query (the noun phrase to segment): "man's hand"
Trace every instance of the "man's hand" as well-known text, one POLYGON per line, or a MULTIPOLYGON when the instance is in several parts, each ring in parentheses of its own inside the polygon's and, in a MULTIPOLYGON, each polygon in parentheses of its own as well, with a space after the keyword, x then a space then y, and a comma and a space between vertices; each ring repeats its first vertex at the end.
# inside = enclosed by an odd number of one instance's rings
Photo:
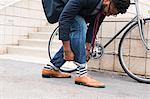
POLYGON ((74 55, 72 51, 64 51, 64 59, 67 61, 73 61, 74 59, 74 55))
POLYGON ((88 62, 90 58, 90 54, 91 44, 90 43, 86 43, 86 61, 88 62))
POLYGON ((86 50, 86 61, 88 62, 90 58, 90 51, 88 50, 86 50))
POLYGON ((64 54, 64 59, 67 61, 73 61, 74 59, 74 54, 71 49, 70 45, 70 41, 61 41, 63 42, 64 54))

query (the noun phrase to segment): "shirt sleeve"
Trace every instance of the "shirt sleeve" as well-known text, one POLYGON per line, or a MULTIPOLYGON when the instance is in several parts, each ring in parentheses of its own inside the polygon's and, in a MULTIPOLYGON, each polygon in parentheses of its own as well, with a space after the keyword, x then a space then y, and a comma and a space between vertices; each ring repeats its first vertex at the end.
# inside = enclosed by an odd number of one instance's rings
POLYGON ((80 11, 84 6, 86 1, 87 0, 69 0, 67 4, 65 6, 59 18, 59 39, 65 41, 69 40, 70 26, 70 24, 72 20, 80 11))

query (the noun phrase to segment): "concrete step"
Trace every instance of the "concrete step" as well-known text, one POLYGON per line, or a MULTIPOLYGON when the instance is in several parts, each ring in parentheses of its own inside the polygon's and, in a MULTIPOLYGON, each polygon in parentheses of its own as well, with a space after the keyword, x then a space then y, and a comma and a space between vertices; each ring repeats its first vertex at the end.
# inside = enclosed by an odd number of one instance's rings
POLYGON ((34 39, 22 39, 24 40, 19 40, 19 46, 23 46, 32 47, 47 48, 48 47, 48 43, 49 41, 48 40, 34 39))
POLYGON ((40 26, 42 27, 38 27, 37 30, 39 32, 53 32, 57 26, 40 26))
POLYGON ((50 36, 52 33, 53 32, 32 32, 30 33, 29 34, 29 39, 38 39, 45 40, 49 40, 50 36))
MULTIPOLYGON (((45 48, 46 48, 47 50, 49 41, 48 40, 34 39, 22 39, 24 40, 19 40, 19 46, 23 46, 32 47, 45 48)), ((51 44, 52 48, 58 49, 61 45, 62 47, 62 42, 59 40, 53 40, 53 41, 52 45, 53 44, 52 46, 51 44)))
POLYGON ((48 58, 48 53, 47 49, 43 48, 39 48, 33 47, 35 48, 30 47, 20 46, 8 46, 7 49, 8 54, 13 54, 20 55, 31 56, 43 58, 48 58))

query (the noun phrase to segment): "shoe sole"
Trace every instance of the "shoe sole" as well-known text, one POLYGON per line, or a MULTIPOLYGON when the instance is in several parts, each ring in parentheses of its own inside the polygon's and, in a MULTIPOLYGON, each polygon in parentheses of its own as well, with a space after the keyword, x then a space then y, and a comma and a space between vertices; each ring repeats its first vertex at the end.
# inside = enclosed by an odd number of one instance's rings
POLYGON ((48 75, 42 75, 42 78, 71 78, 71 76, 65 77, 59 77, 48 75))
POLYGON ((46 75, 42 75, 42 78, 52 78, 52 76, 46 75))
POLYGON ((100 88, 105 88, 105 86, 91 86, 81 82, 76 82, 75 80, 75 84, 80 85, 87 86, 87 87, 100 88))

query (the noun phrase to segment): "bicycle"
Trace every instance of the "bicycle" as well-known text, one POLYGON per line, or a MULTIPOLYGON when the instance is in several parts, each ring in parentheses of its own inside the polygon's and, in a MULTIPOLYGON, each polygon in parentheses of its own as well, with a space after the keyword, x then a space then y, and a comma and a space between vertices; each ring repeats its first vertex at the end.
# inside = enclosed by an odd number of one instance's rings
MULTIPOLYGON (((136 14, 134 18, 133 18, 115 35, 103 46, 96 40, 94 50, 91 56, 94 59, 98 59, 102 57, 104 53, 104 49, 121 34, 123 34, 124 35, 120 38, 120 42, 118 48, 118 54, 120 63, 124 71, 132 78, 142 83, 146 83, 150 84, 150 73, 147 71, 146 71, 148 68, 145 63, 145 70, 139 72, 135 71, 135 69, 140 70, 140 68, 138 65, 137 67, 133 66, 137 62, 141 60, 145 60, 145 62, 149 62, 150 58, 150 54, 148 53, 150 49, 150 48, 148 45, 150 41, 150 39, 148 35, 148 31, 150 31, 150 18, 145 18, 145 19, 140 17, 138 2, 138 0, 134 0, 134 2, 130 4, 133 5, 135 5, 136 10, 136 14), (138 37, 137 34, 138 31, 140 35, 138 37), (138 42, 138 44, 133 44, 136 42, 138 42), (141 46, 137 45, 139 44, 143 45, 141 46), (141 47, 143 52, 142 54, 141 49, 141 47), (139 48, 140 46, 140 50, 138 50, 139 48)), ((58 41, 58 36, 59 32, 58 31, 59 27, 57 27, 54 31, 50 37, 48 47, 48 52, 50 60, 52 57, 57 51, 53 51, 60 48, 57 48, 62 46, 62 45, 60 41, 58 41), (58 43, 58 47, 57 45, 58 43)), ((61 71, 67 72, 71 72, 76 71, 76 67, 70 69, 66 68, 62 68, 61 71)), ((149 68, 150 70, 150 67, 149 68)))

